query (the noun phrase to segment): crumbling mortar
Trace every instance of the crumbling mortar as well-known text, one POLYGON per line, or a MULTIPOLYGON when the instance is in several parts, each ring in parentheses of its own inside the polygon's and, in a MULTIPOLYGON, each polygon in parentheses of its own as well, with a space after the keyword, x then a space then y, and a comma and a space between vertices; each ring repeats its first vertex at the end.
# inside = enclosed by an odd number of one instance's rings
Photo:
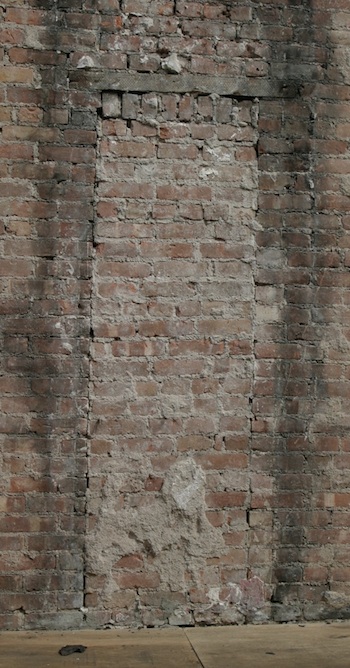
MULTIPOLYGON (((88 352, 89 368, 89 377, 87 383, 88 392, 87 397, 88 401, 87 416, 87 433, 86 456, 87 465, 86 474, 86 490, 84 508, 85 517, 88 518, 88 505, 90 489, 90 466, 91 450, 92 428, 92 375, 93 357, 92 350, 94 343, 94 279, 95 265, 94 260, 96 253, 96 248, 97 242, 96 238, 97 204, 97 191, 99 180, 98 174, 96 168, 95 173, 93 196, 93 214, 91 228, 91 242, 92 246, 91 255, 91 274, 89 298, 89 311, 88 315, 89 325, 89 348, 88 352)), ((83 596, 84 600, 83 607, 84 621, 87 622, 87 608, 86 604, 87 590, 87 557, 86 538, 85 538, 83 550, 83 596)), ((98 148, 101 135, 101 122, 97 114, 96 119, 96 131, 97 135, 96 146, 96 165, 98 161, 98 148)), ((88 519, 86 522, 86 537, 88 529, 88 519)))

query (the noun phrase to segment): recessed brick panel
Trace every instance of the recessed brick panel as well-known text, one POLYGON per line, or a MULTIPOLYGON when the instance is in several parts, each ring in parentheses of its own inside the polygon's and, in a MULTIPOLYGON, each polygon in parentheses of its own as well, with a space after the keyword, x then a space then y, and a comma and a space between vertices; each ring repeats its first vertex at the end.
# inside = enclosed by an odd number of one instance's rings
MULTIPOLYGON (((93 315, 94 340, 92 378, 92 456, 90 475, 95 485, 88 504, 94 524, 88 539, 88 557, 92 572, 104 578, 102 591, 96 593, 102 602, 113 591, 156 588, 167 601, 171 591, 168 580, 176 572, 176 590, 191 602, 186 591, 205 588, 209 572, 214 590, 221 591, 224 565, 231 559, 236 578, 242 578, 248 565, 248 525, 243 523, 239 536, 234 535, 228 519, 229 508, 249 505, 249 456, 242 448, 242 439, 249 436, 252 416, 250 400, 253 372, 254 221, 256 213, 257 159, 255 150, 242 165, 235 152, 256 145, 256 102, 196 95, 132 95, 123 93, 118 127, 125 122, 125 131, 119 136, 112 121, 100 121, 100 161, 95 245, 93 315), (152 558, 137 564, 139 573, 119 576, 114 566, 140 551, 142 517, 145 513, 159 518, 155 525, 151 522, 148 544, 152 558), (206 508, 222 512, 221 528, 215 528, 206 517, 206 508), (172 504, 166 495, 178 481, 186 486, 175 495, 172 504), (110 337, 109 326, 120 326, 120 336, 110 337), (128 121, 131 100, 138 120, 128 121), (103 438, 107 452, 94 451, 103 438), (183 121, 185 104, 192 112, 183 121), (103 545, 98 565, 95 550, 103 545), (232 356, 229 350, 236 345, 237 355, 232 356), (206 542, 203 555, 197 545, 206 542), (109 521, 118 506, 114 524, 109 521), (143 109, 152 108, 152 119, 143 109), (121 329, 132 323, 132 330, 121 329), (191 508, 192 496, 197 506, 191 508)), ((120 96, 109 94, 103 115, 115 115, 120 96)), ((138 615, 134 598, 131 606, 119 612, 121 622, 138 615)), ((201 619, 206 608, 193 604, 195 618, 201 619)), ((151 612, 146 609, 141 618, 149 619, 151 612)))

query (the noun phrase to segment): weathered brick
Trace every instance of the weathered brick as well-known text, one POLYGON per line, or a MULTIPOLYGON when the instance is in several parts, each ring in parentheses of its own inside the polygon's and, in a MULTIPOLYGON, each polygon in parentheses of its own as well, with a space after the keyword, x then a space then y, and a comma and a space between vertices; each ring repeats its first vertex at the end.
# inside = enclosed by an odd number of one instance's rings
MULTIPOLYGON (((349 106, 347 46, 349 23, 346 0, 339 0, 331 10, 325 0, 309 3, 239 3, 141 0, 58 3, 55 24, 50 9, 23 0, 8 4, 1 29, 0 154, 2 365, 1 407, 4 414, 0 508, 3 556, 0 574, 2 628, 81 624, 83 603, 88 623, 103 624, 121 611, 126 624, 135 623, 141 605, 143 623, 175 623, 184 611, 210 623, 226 622, 232 586, 246 598, 257 572, 273 596, 261 611, 250 608, 240 621, 315 618, 324 593, 348 592, 349 419, 349 267, 348 126, 349 106), (169 92, 132 90, 133 74, 156 73, 169 54, 178 55, 184 75, 237 79, 263 95, 223 96, 202 88, 201 77, 186 94, 171 91, 172 74, 160 70, 169 92), (94 90, 86 64, 108 71, 130 71, 129 90, 94 90), (208 609, 208 588, 217 587, 221 611, 208 609), (102 553, 104 574, 82 576, 86 554, 89 570, 100 569, 102 553), (274 86, 276 97, 265 98, 265 80, 274 86)), ((335 614, 325 597, 321 615, 335 614)))

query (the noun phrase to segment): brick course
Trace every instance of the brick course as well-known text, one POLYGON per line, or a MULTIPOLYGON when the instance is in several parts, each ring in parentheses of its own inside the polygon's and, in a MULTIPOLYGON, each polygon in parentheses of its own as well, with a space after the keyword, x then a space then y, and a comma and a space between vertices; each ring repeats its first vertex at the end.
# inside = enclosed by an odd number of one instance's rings
POLYGON ((0 521, 2 551, 0 628, 70 628, 74 626, 228 623, 324 619, 349 617, 348 552, 349 499, 349 278, 349 66, 347 58, 350 18, 347 2, 280 0, 265 2, 122 0, 8 0, 0 11, 0 199, 2 343, 0 521))

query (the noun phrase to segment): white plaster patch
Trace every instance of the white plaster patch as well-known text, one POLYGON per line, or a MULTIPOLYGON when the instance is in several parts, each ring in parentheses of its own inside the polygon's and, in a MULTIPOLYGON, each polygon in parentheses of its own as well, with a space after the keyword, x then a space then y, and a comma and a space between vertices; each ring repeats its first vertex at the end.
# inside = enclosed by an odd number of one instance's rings
POLYGON ((213 176, 217 176, 218 175, 218 171, 216 169, 210 168, 202 168, 199 173, 199 177, 202 179, 206 180, 211 177, 213 176))
POLYGON ((177 74, 181 73, 182 69, 182 66, 178 58, 177 54, 174 53, 163 60, 162 65, 162 69, 170 73, 177 74))
POLYGON ((192 459, 181 461, 173 466, 171 470, 171 478, 169 474, 163 488, 163 493, 170 496, 174 500, 176 505, 182 510, 187 510, 191 505, 191 512, 203 505, 203 495, 205 480, 205 475, 201 468, 194 463, 192 459))
POLYGON ((188 583, 186 577, 189 567, 194 578, 205 568, 209 557, 218 557, 226 553, 227 549, 220 529, 212 526, 206 516, 205 491, 205 472, 190 458, 185 458, 172 465, 165 475, 163 487, 159 494, 150 499, 149 503, 135 507, 127 505, 120 507, 119 500, 123 489, 132 489, 133 482, 142 484, 152 472, 151 462, 145 454, 136 453, 126 456, 119 452, 108 464, 102 475, 107 476, 101 499, 89 499, 88 505, 97 517, 96 528, 87 536, 88 573, 107 575, 107 581, 101 593, 101 599, 108 605, 113 592, 118 591, 114 575, 115 571, 113 566, 122 556, 137 553, 149 553, 152 559, 152 571, 159 573, 162 588, 178 591, 186 590, 188 583))
POLYGON ((83 55, 79 60, 76 66, 78 68, 84 69, 85 68, 91 68, 95 67, 95 63, 92 57, 91 56, 83 55))

